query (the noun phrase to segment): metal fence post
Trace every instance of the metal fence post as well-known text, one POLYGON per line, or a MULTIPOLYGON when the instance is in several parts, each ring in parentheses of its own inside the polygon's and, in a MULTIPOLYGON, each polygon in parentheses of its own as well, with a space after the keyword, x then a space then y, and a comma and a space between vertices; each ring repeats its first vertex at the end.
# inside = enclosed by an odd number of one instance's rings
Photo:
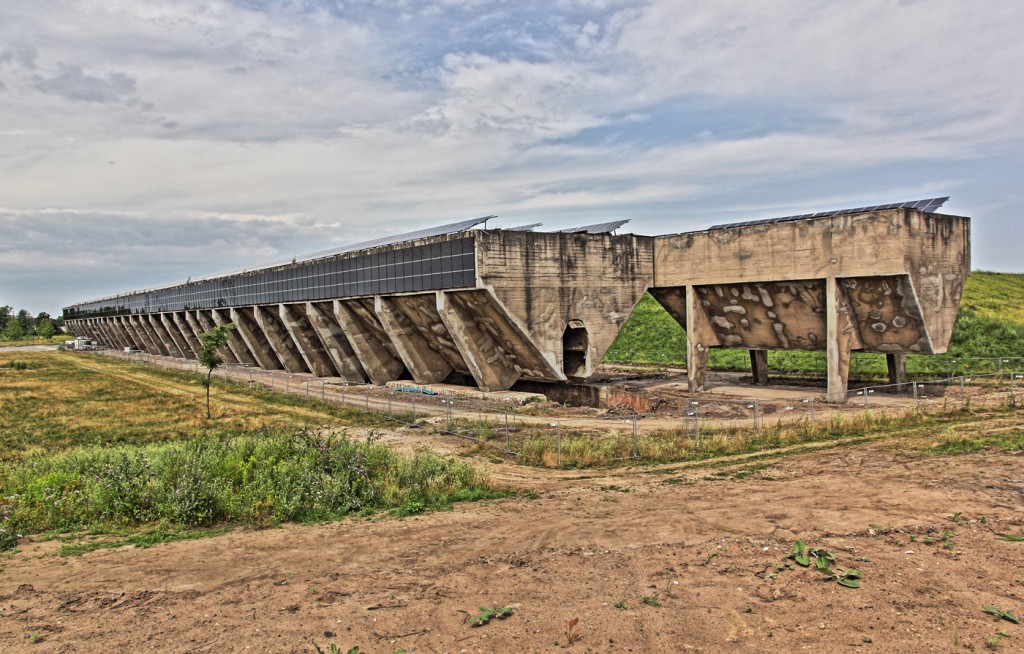
POLYGON ((504 414, 505 427, 506 439, 506 451, 510 451, 510 447, 509 424, 508 413, 507 410, 504 414))
POLYGON ((755 435, 760 435, 760 422, 759 401, 755 399, 753 404, 754 416, 754 423, 755 435))
POLYGON ((322 380, 321 397, 321 401, 325 403, 325 380, 322 380))
POLYGON ((557 429, 557 465, 560 469, 561 465, 561 433, 560 420, 556 421, 557 429))
POLYGON ((961 374, 960 379, 961 401, 961 408, 962 410, 966 407, 965 386, 965 376, 961 374))
POLYGON ((365 411, 369 412, 369 385, 365 385, 365 411))
POLYGON ((638 428, 637 415, 634 411, 632 418, 632 447, 631 458, 635 459, 639 459, 638 442, 638 428))
POLYGON ((411 402, 412 406, 412 419, 413 423, 415 423, 417 418, 416 417, 416 400, 415 396, 412 396, 411 402))
POLYGON ((306 388, 305 389, 305 393, 306 399, 309 399, 309 379, 307 379, 305 383, 306 388))

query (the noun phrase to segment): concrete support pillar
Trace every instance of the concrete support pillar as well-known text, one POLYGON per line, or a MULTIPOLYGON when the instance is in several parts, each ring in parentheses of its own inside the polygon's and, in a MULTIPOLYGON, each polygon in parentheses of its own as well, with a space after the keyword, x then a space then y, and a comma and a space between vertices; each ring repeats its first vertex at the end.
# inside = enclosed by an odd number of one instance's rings
POLYGON ((102 318, 97 320, 97 327, 102 337, 101 342, 109 348, 112 349, 120 349, 121 347, 117 338, 108 322, 108 318, 102 318))
POLYGON ((192 327, 187 321, 185 312, 176 312, 171 314, 171 318, 188 347, 192 354, 191 358, 197 359, 202 347, 197 335, 194 331, 192 327))
POLYGON ((690 392, 700 392, 705 391, 708 353, 710 347, 721 345, 714 331, 697 287, 692 285, 687 285, 685 291, 687 344, 687 365, 688 387, 690 392))
POLYGON ((907 382, 906 363, 906 353, 886 353, 886 360, 889 383, 902 385, 907 382))
POLYGON ((306 307, 306 316, 316 335, 320 341, 338 373, 346 380, 362 382, 366 380, 366 375, 346 336, 332 316, 333 312, 324 311, 318 303, 307 302, 306 307))
POLYGON ((296 345, 291 339, 287 330, 281 322, 277 309, 257 305, 252 308, 255 319, 275 354, 281 362, 285 370, 290 373, 305 373, 309 371, 296 345))
POLYGON ((166 354, 170 356, 181 356, 180 352, 170 337, 157 314, 148 314, 146 317, 155 335, 163 347, 166 354))
POLYGON ((484 391, 508 390, 519 378, 521 373, 505 355, 499 344, 495 339, 496 334, 487 329, 486 323, 478 323, 472 314, 465 310, 459 303, 452 301, 445 292, 437 292, 437 312, 461 354, 477 384, 484 391))
MULTIPOLYGON (((196 310, 195 314, 194 321, 198 328, 196 335, 198 340, 200 334, 210 331, 222 323, 216 320, 217 310, 196 310)), ((227 363, 236 363, 239 361, 236 356, 234 348, 230 347, 231 342, 229 337, 229 344, 218 349, 218 353, 223 357, 227 363)), ((229 319, 223 322, 226 323, 231 321, 229 319)))
POLYGON ((405 369, 404 365, 388 347, 390 343, 385 344, 386 334, 377 322, 375 316, 357 301, 347 302, 335 300, 333 305, 336 319, 346 335, 365 372, 374 385, 383 385, 390 381, 397 380, 405 369))
POLYGON ((134 349, 134 343, 130 337, 121 319, 121 316, 117 316, 110 319, 111 324, 123 348, 134 349))
POLYGON ((297 350, 310 371, 318 377, 335 377, 335 370, 321 344, 306 319, 303 305, 293 305, 279 304, 279 318, 293 341, 297 346, 297 350))
POLYGON ((255 319, 250 316, 247 308, 231 308, 230 313, 231 320, 236 326, 236 330, 256 360, 260 368, 267 370, 278 370, 282 369, 281 363, 273 353, 271 348, 255 319))
POLYGON ((847 399, 848 380, 851 354, 852 350, 862 347, 854 316, 844 291, 836 278, 826 278, 827 359, 827 401, 831 403, 845 403, 847 399))
POLYGON ((414 380, 419 383, 428 384, 442 382, 453 370, 451 364, 435 350, 431 348, 430 343, 417 331, 408 318, 396 305, 393 300, 375 295, 375 312, 382 326, 414 380))
POLYGON ((161 323, 174 345, 181 358, 195 358, 195 356, 186 340, 170 314, 164 313, 160 313, 159 318, 161 323))
POLYGON ((751 349, 749 352, 752 376, 752 383, 756 385, 764 385, 768 384, 768 350, 757 350, 751 349))
MULTIPOLYGON (((250 365, 257 365, 256 359, 250 354, 247 346, 237 328, 229 331, 227 344, 219 350, 229 363, 246 363, 250 365)), ((196 318, 201 325, 210 325, 202 329, 204 333, 211 330, 215 327, 223 326, 232 323, 230 309, 214 309, 206 311, 196 311, 196 318)))
POLYGON ((145 346, 134 327, 130 323, 128 316, 120 316, 118 319, 121 326, 133 350, 145 350, 145 346))
POLYGON ((150 338, 153 348, 153 353, 166 356, 170 354, 169 348, 167 346, 158 334, 151 319, 153 317, 149 314, 142 314, 138 317, 139 323, 150 338))
POLYGON ((163 354, 160 346, 156 344, 155 336, 150 332, 142 315, 134 315, 129 318, 131 324, 144 342, 144 350, 150 354, 163 354))

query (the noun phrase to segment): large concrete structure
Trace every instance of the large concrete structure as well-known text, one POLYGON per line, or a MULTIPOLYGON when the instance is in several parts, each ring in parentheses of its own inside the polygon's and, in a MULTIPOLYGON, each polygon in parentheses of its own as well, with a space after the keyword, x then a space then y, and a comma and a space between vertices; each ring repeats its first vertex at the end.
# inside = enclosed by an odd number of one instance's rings
POLYGON ((829 399, 844 401, 852 350, 886 353, 894 379, 900 378, 906 353, 942 353, 947 347, 969 265, 969 219, 932 213, 927 209, 879 207, 718 227, 704 231, 655 237, 611 234, 617 223, 557 233, 476 228, 485 218, 256 269, 121 295, 67 307, 64 315, 71 332, 111 345, 194 359, 200 333, 231 321, 237 326, 224 353, 228 360, 273 369, 382 384, 405 377, 421 383, 470 380, 484 390, 506 390, 521 378, 560 381, 591 376, 637 302, 647 289, 687 331, 690 390, 703 391, 708 349, 718 347, 750 349, 755 381, 766 376, 767 349, 823 350, 828 352, 829 399))
POLYGON ((829 400, 845 401, 851 351, 886 353, 893 383, 905 381, 905 357, 907 353, 937 354, 946 352, 970 265, 969 219, 901 208, 874 211, 842 212, 827 217, 747 224, 656 238, 653 295, 687 331, 687 366, 691 390, 703 390, 709 348, 749 348, 755 381, 766 376, 766 350, 826 350, 829 400))

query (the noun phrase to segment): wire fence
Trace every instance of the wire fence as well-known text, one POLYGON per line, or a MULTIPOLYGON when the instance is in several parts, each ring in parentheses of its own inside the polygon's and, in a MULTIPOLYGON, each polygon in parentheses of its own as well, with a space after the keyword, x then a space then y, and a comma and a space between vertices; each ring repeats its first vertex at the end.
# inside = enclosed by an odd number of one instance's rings
MULTIPOLYGON (((946 354, 942 355, 920 355, 908 354, 906 367, 908 377, 926 379, 941 375, 951 377, 963 374, 982 373, 999 373, 1009 370, 1024 370, 1024 357, 1007 356, 997 357, 964 357, 946 354)), ((827 354, 823 351, 798 351, 770 350, 767 357, 769 371, 778 375, 824 379, 827 375, 827 354)), ((605 356, 605 362, 615 365, 660 365, 686 367, 685 348, 683 351, 623 350, 612 350, 605 356)), ((871 380, 888 374, 885 354, 855 352, 851 354, 850 375, 851 380, 871 380)), ((709 352, 709 367, 714 370, 749 372, 748 350, 715 349, 709 352)))
MULTIPOLYGON (((988 409, 1019 407, 1024 373, 1008 367, 996 372, 954 375, 894 384, 865 385, 848 390, 845 404, 827 404, 823 393, 802 396, 789 391, 784 397, 724 398, 705 393, 685 398, 676 410, 618 415, 609 412, 584 416, 562 415, 557 408, 543 410, 531 405, 518 405, 512 398, 470 393, 459 396, 405 382, 389 387, 280 371, 268 371, 240 364, 226 364, 214 376, 225 383, 257 386, 314 400, 356 408, 383 416, 399 427, 424 430, 424 434, 458 438, 526 464, 556 467, 577 467, 619 461, 678 461, 680 454, 705 455, 723 454, 755 441, 784 444, 789 437, 795 442, 836 435, 869 419, 890 418, 908 414, 929 415, 988 409)), ((139 353, 112 353, 139 363, 205 375, 206 371, 194 361, 139 353)))

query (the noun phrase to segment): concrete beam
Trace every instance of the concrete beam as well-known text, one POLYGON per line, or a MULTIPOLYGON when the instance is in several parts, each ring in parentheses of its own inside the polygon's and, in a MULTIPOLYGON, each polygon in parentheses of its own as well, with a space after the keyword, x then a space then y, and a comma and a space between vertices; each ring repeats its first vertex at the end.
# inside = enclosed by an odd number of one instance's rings
POLYGON ((835 277, 826 278, 827 362, 827 401, 831 403, 843 403, 847 401, 848 380, 851 352, 863 346, 857 329, 855 316, 844 291, 835 277))
POLYGON ((178 352, 180 357, 185 358, 196 358, 195 354, 192 352, 191 348, 171 316, 166 313, 161 313, 159 316, 160 321, 178 352))
POLYGON ((102 336, 102 342, 108 347, 112 349, 122 349, 120 343, 113 331, 106 318, 100 318, 97 323, 97 328, 102 336))
POLYGON ((428 348, 442 357, 454 371, 468 375, 469 369, 447 330, 437 311, 437 303, 435 291, 423 294, 388 296, 389 304, 407 318, 410 325, 424 340, 428 348))
POLYGON ((270 345, 256 321, 251 315, 248 308, 241 307, 230 309, 231 322, 235 323, 238 334, 244 341, 249 350, 254 356, 260 368, 267 370, 282 370, 283 366, 273 352, 270 345))
MULTIPOLYGON (((227 360, 252 366, 258 365, 257 359, 252 355, 246 342, 242 337, 236 325, 236 329, 228 331, 228 339, 225 347, 227 360)), ((230 310, 226 309, 215 308, 210 310, 208 318, 218 327, 233 323, 230 310)))
POLYGON ((255 319, 275 354, 283 365, 285 370, 290 373, 305 373, 309 371, 296 345, 288 334, 288 331, 282 323, 277 312, 269 307, 253 306, 253 312, 255 319))
POLYGON ((306 319, 303 305, 292 305, 280 304, 278 308, 280 319, 291 338, 298 345, 297 350, 310 371, 318 377, 335 377, 335 370, 321 344, 306 319))
POLYGON ((377 317, 357 300, 344 301, 334 300, 333 307, 336 319, 343 330, 369 379, 376 385, 384 385, 388 382, 397 380, 405 370, 405 366, 395 352, 383 329, 377 321, 377 317))
MULTIPOLYGON (((215 320, 216 310, 196 310, 194 320, 198 328, 196 334, 196 338, 222 324, 215 320)), ((230 338, 228 345, 222 347, 218 349, 218 353, 229 363, 237 363, 238 361, 233 348, 230 347, 230 338)))
POLYGON ((110 317, 109 321, 122 347, 132 349, 134 348, 134 344, 120 319, 120 316, 110 317))
POLYGON ((163 354, 160 348, 156 343, 154 337, 144 323, 141 315, 131 315, 129 319, 130 324, 135 328, 136 332, 143 341, 144 345, 143 350, 151 354, 163 354))
POLYGON ((150 323, 155 334, 162 344, 168 355, 172 356, 181 357, 180 351, 163 325, 158 314, 149 314, 148 317, 150 323))
POLYGON ((333 310, 329 312, 324 310, 318 303, 308 302, 306 306, 306 316, 316 335, 320 340, 336 371, 346 380, 362 382, 366 380, 366 375, 345 334, 333 317, 333 310))
POLYGON ((119 316, 118 319, 124 332, 131 344, 132 349, 144 351, 145 350, 145 346, 134 327, 131 325, 127 316, 119 316))
POLYGON ((705 390, 708 352, 709 348, 721 345, 706 310, 705 304, 706 300, 702 299, 695 286, 685 286, 686 310, 687 352, 687 365, 688 387, 690 392, 700 392, 705 390))
POLYGON ((442 382, 453 370, 451 364, 436 351, 431 348, 431 344, 417 331, 411 322, 392 299, 375 295, 375 313, 403 362, 417 383, 429 384, 442 382))
POLYGON ((752 381, 754 385, 768 385, 768 351, 760 349, 751 349, 749 353, 751 365, 752 381))
POLYGON ((151 340, 151 344, 154 346, 155 354, 167 356, 170 355, 170 349, 159 335, 154 326, 151 315, 147 314, 143 314, 139 316, 139 323, 149 336, 151 340))
POLYGON ((436 297, 438 313, 449 333, 459 350, 478 386, 485 391, 507 390, 520 378, 521 372, 505 354, 505 350, 496 339, 498 332, 493 326, 493 322, 488 316, 475 316, 468 305, 458 295, 437 292, 436 297))
POLYGON ((186 342, 188 347, 192 354, 191 358, 197 359, 202 347, 197 335, 187 321, 185 317, 186 313, 183 311, 170 314, 172 319, 180 334, 186 342))

